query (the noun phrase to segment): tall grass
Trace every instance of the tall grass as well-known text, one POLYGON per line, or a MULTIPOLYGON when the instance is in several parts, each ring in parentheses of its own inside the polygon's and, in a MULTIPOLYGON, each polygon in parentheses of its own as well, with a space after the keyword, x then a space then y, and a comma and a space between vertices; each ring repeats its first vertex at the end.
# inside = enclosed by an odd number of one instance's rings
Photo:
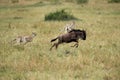
POLYGON ((119 50, 120 44, 120 40, 119 36, 120 34, 119 19, 120 21, 119 9, 120 5, 118 4, 88 4, 83 6, 72 3, 64 3, 60 5, 52 5, 25 7, 19 7, 7 9, 0 8, 0 63, 0 80, 119 80, 120 78, 120 60, 119 62, 120 56, 120 48, 119 50), (59 9, 65 9, 63 8, 67 8, 78 18, 83 20, 81 21, 79 20, 74 22, 76 22, 76 28, 81 29, 85 29, 87 33, 87 40, 85 41, 80 40, 79 43, 79 48, 75 48, 69 47, 75 43, 65 44, 61 44, 56 51, 53 47, 53 51, 49 51, 50 46, 51 48, 52 43, 50 43, 50 40, 61 34, 60 30, 67 24, 65 23, 69 23, 71 21, 44 21, 44 18, 45 14, 55 11, 59 9), (31 32, 36 32, 37 36, 34 38, 32 42, 25 45, 13 45, 9 44, 9 42, 19 35, 24 35, 31 34, 31 32))

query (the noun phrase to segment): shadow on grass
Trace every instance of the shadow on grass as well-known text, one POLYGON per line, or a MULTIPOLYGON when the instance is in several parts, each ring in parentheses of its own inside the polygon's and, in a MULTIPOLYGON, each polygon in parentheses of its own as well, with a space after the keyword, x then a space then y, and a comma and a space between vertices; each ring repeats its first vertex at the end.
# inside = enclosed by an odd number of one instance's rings
POLYGON ((23 45, 14 45, 16 46, 12 46, 19 51, 23 51, 25 49, 23 45))

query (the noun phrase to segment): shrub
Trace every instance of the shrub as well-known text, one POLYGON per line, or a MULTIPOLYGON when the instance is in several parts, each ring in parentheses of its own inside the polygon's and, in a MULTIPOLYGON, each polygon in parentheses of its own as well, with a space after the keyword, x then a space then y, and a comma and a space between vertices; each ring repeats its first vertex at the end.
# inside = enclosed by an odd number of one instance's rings
POLYGON ((19 0, 11 0, 12 3, 19 3, 19 0))
POLYGON ((50 13, 46 15, 45 16, 45 20, 69 20, 78 19, 76 18, 72 15, 66 12, 65 11, 63 8, 62 10, 51 13, 50 13))
POLYGON ((120 3, 120 0, 108 0, 109 3, 120 3))
POLYGON ((59 0, 53 0, 54 3, 59 3, 59 0))
POLYGON ((67 2, 74 2, 74 0, 64 0, 67 2))
POLYGON ((79 4, 83 3, 87 3, 89 1, 87 0, 77 0, 75 1, 79 4))

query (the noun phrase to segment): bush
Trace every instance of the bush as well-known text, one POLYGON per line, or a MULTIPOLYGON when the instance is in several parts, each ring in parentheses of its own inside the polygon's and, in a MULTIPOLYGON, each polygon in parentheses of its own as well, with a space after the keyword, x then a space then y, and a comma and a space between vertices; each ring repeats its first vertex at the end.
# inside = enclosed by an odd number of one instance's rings
POLYGON ((66 12, 65 11, 63 8, 62 10, 51 13, 50 13, 46 15, 45 14, 45 18, 46 22, 48 20, 71 20, 78 19, 76 18, 72 15, 66 12))
POLYGON ((67 2, 74 2, 74 0, 64 0, 67 2))
POLYGON ((54 3, 59 3, 59 0, 53 0, 54 3))
POLYGON ((11 0, 12 3, 19 3, 19 0, 11 0))
POLYGON ((89 2, 87 1, 89 0, 76 0, 78 4, 85 3, 89 2))
POLYGON ((110 0, 107 2, 114 3, 120 3, 120 0, 110 0))

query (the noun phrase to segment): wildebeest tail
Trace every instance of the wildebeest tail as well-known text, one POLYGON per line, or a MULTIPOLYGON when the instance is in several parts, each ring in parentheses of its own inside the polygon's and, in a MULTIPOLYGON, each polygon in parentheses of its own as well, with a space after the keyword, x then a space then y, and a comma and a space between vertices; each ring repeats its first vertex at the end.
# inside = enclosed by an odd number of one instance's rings
POLYGON ((52 42, 58 39, 58 37, 56 38, 51 40, 51 42, 52 42))

